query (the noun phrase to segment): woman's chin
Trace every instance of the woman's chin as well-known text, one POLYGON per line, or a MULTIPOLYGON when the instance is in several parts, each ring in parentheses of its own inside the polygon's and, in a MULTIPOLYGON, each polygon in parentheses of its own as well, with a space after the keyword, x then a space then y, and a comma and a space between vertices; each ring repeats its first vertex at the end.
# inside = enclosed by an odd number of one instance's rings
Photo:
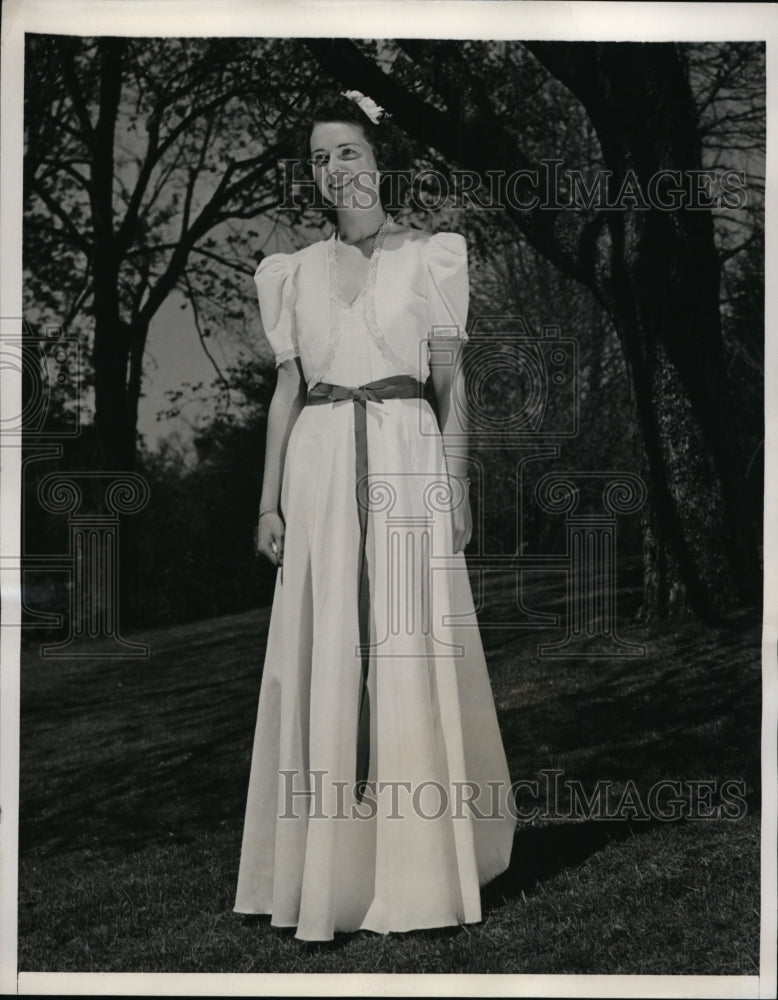
POLYGON ((349 184, 342 188, 330 189, 328 197, 336 207, 349 208, 354 207, 354 191, 352 185, 349 184))

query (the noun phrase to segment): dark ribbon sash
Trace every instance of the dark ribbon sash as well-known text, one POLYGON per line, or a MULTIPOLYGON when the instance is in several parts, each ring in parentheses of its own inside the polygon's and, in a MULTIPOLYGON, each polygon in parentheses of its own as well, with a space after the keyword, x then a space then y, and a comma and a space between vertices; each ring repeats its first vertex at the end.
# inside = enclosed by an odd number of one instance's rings
POLYGON ((409 375, 395 375, 357 387, 317 382, 308 393, 305 406, 350 400, 354 405, 356 497, 360 534, 358 568, 358 613, 361 666, 361 682, 357 731, 356 768, 356 799, 361 802, 369 770, 370 748, 370 710, 368 690, 369 658, 369 628, 370 594, 366 547, 368 505, 365 499, 367 495, 368 455, 366 405, 368 401, 379 403, 388 398, 421 398, 424 392, 423 383, 409 375), (360 484, 365 493, 360 496, 360 484))

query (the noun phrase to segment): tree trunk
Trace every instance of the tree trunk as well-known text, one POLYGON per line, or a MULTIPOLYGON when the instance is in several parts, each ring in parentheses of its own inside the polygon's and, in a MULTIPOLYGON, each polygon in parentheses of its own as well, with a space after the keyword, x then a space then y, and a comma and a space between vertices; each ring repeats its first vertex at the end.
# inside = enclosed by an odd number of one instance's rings
MULTIPOLYGON (((761 579, 755 533, 744 498, 744 470, 734 437, 731 401, 728 396, 720 318, 719 291, 720 268, 710 211, 685 208, 667 212, 651 206, 648 210, 616 211, 608 219, 613 248, 614 314, 632 376, 637 411, 644 442, 654 525, 646 540, 647 570, 662 565, 658 607, 678 607, 683 591, 694 610, 709 617, 739 604, 757 605, 761 579)), ((603 144, 617 187, 632 169, 645 192, 651 176, 663 169, 680 170, 687 178, 702 167, 692 96, 673 45, 606 46, 601 47, 600 63, 605 78, 600 93, 602 100, 589 99, 595 127, 609 130, 603 144)))
POLYGON ((108 38, 99 42, 99 113, 91 137, 92 156, 90 198, 93 224, 94 322, 93 364, 95 375, 95 418, 101 468, 115 470, 131 470, 134 465, 135 450, 134 429, 130 427, 127 394, 127 369, 130 346, 126 328, 121 320, 119 297, 119 262, 115 233, 113 199, 115 134, 122 82, 122 59, 125 43, 122 39, 108 38))
MULTIPOLYGON (((759 605, 761 578, 755 529, 746 503, 743 464, 736 443, 725 369, 719 302, 720 269, 710 210, 683 208, 667 211, 653 206, 646 197, 647 208, 616 209, 606 214, 611 256, 607 273, 597 274, 595 290, 610 310, 626 357, 645 456, 645 475, 651 509, 644 518, 645 615, 690 607, 706 617, 714 617, 737 605, 759 605)), ((675 170, 688 179, 703 166, 696 115, 686 77, 674 45, 609 43, 581 46, 528 43, 532 51, 584 104, 596 129, 612 180, 612 192, 618 192, 631 171, 643 193, 649 190, 649 180, 661 170, 675 170)))
MULTIPOLYGON (((98 118, 92 136, 91 205, 94 230, 93 249, 94 291, 94 341, 92 358, 95 382, 95 423, 98 451, 97 462, 102 471, 119 473, 133 471, 136 460, 136 437, 134 413, 128 395, 129 331, 121 317, 119 295, 119 258, 116 242, 113 199, 115 134, 122 82, 122 60, 125 44, 123 39, 105 38, 99 42, 99 67, 100 77, 98 118)), ((132 621, 132 598, 137 590, 137 564, 134 521, 132 516, 119 516, 117 576, 120 627, 126 628, 132 621)))

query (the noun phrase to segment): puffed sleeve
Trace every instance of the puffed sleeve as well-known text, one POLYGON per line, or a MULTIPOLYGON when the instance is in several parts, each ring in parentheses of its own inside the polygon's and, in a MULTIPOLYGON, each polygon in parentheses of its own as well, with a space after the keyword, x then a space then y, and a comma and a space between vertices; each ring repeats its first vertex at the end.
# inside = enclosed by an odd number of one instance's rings
POLYGON ((442 232, 432 235, 429 247, 428 267, 429 273, 428 292, 430 339, 443 338, 467 340, 466 325, 469 300, 469 287, 467 246, 464 237, 457 233, 442 232))
POLYGON ((289 359, 300 356, 295 323, 295 310, 296 290, 294 276, 293 255, 284 253, 274 253, 263 258, 258 267, 254 278, 257 288, 261 318, 265 334, 274 353, 277 366, 289 359))

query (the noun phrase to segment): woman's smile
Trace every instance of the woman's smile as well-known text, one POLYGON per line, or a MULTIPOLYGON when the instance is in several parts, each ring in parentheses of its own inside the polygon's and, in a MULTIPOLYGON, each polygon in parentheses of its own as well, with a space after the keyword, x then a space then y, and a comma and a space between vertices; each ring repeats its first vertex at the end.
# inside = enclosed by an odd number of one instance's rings
POLYGON ((332 191, 341 191, 353 181, 353 176, 349 176, 344 179, 330 178, 329 181, 329 186, 332 191))

